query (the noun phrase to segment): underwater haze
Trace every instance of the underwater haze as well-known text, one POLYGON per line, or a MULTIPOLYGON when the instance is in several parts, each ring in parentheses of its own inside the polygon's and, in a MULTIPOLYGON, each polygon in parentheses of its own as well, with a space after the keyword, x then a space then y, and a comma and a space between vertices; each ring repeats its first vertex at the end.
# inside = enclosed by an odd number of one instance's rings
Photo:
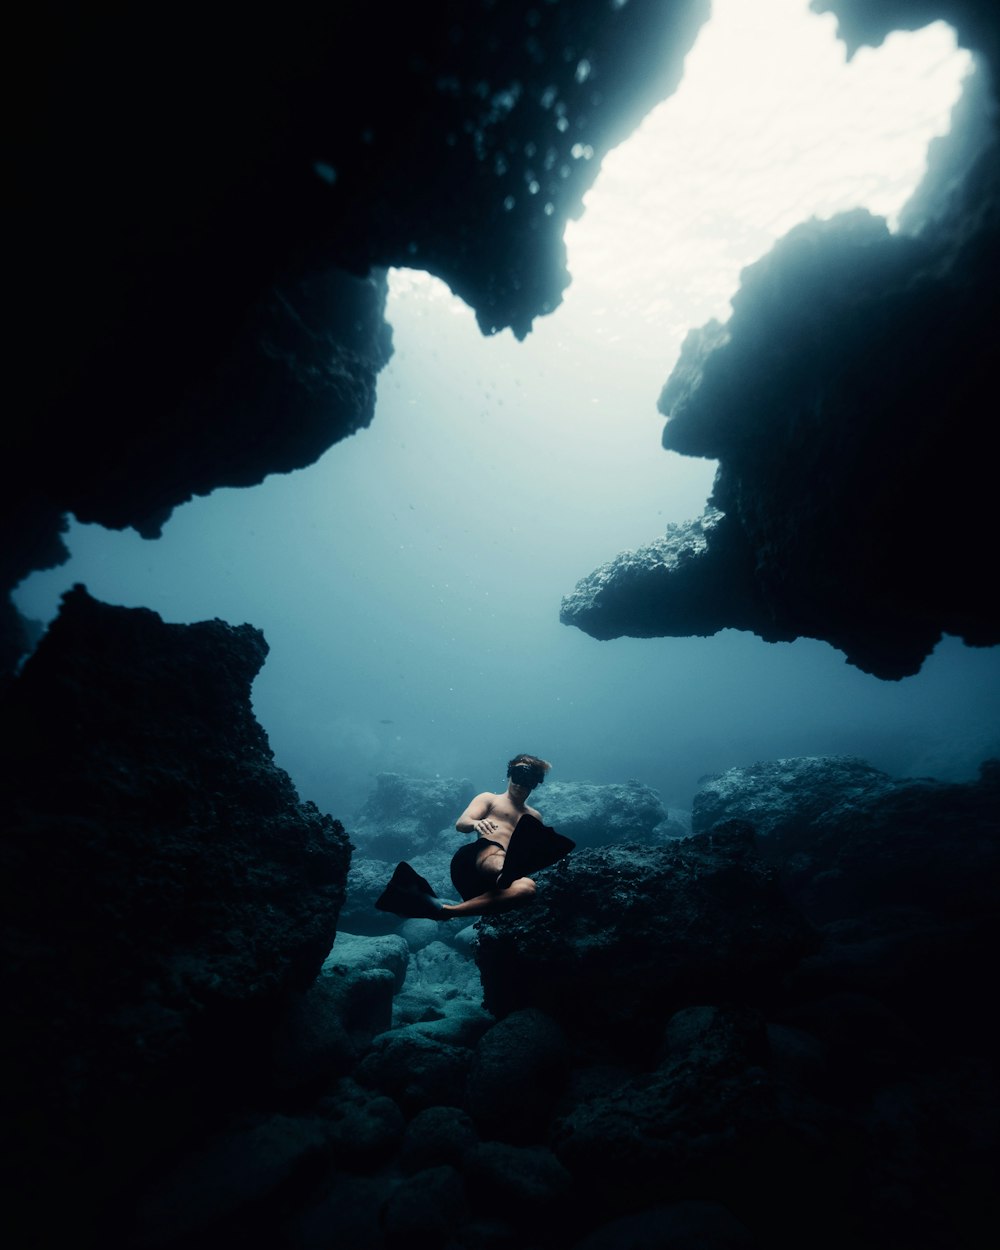
MULTIPOLYGON (((64 589, 79 581, 105 602, 151 607, 172 623, 214 618, 261 627, 272 650, 253 690, 256 714, 302 795, 348 823, 382 771, 466 777, 479 789, 502 789, 507 758, 525 751, 551 759, 557 779, 609 782, 635 778, 659 790, 667 806, 689 807, 700 775, 770 757, 854 753, 895 774, 970 779, 982 758, 999 752, 1000 649, 974 650, 946 637, 917 676, 892 684, 861 673, 824 642, 769 643, 730 630, 711 638, 596 641, 558 622, 560 598, 596 566, 703 511, 715 465, 662 451, 656 401, 688 329, 727 314, 741 271, 797 222, 863 204, 894 222, 920 176, 929 139, 943 132, 969 62, 941 23, 846 60, 831 18, 811 16, 800 0, 717 1, 676 92, 608 159, 567 241, 573 283, 562 305, 520 344, 508 333, 483 339, 472 313, 435 280, 411 270, 391 273, 388 313, 396 352, 380 378, 374 424, 329 451, 314 467, 247 490, 221 490, 178 509, 157 542, 72 523, 69 564, 26 580, 15 599, 26 616, 49 620, 64 589)), ((927 500, 927 525, 948 525, 927 500)))

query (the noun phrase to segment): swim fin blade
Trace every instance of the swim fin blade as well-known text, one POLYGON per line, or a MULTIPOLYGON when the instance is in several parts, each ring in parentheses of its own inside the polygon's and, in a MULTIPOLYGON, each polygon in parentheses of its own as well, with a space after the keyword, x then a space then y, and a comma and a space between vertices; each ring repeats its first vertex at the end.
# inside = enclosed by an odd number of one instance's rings
POLYGON ((497 886, 504 889, 517 879, 551 866, 575 848, 576 843, 529 814, 521 815, 508 845, 503 868, 497 879, 497 886))
POLYGON ((442 906, 428 881, 417 873, 406 861, 398 864, 386 888, 375 904, 376 909, 407 918, 440 918, 442 906))

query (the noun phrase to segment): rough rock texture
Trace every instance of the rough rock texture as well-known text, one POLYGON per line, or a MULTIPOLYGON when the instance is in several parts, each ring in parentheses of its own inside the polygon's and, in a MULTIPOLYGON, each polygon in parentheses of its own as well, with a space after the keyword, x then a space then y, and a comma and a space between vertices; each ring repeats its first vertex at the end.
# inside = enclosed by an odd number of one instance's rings
POLYGON ((728 819, 742 819, 753 823, 760 852, 768 858, 783 857, 816 841, 815 826, 825 813, 869 796, 883 796, 898 784, 887 774, 856 757, 820 756, 761 761, 749 766, 736 767, 702 780, 692 806, 692 831, 696 833, 706 832, 717 822, 728 819))
POLYGON ((547 875, 544 889, 530 908, 482 921, 476 956, 483 980, 486 1007, 499 1016, 532 1005, 544 1010, 579 1039, 642 1048, 649 1045, 668 1014, 693 994, 737 998, 769 982, 775 983, 815 944, 811 930, 783 898, 774 873, 754 854, 752 828, 733 820, 709 833, 657 848, 616 846, 575 852, 547 875))
POLYGON ((716 575, 705 559, 710 543, 724 518, 718 510, 710 507, 701 518, 681 523, 669 523, 664 535, 646 546, 620 554, 579 581, 573 591, 563 597, 561 608, 562 623, 576 625, 595 638, 606 640, 622 636, 644 637, 710 635, 725 627, 752 628, 755 620, 748 614, 740 620, 734 617, 752 591, 739 561, 733 562, 726 594, 721 594, 716 575))
POLYGON ((957 19, 959 36, 988 59, 957 109, 955 134, 937 145, 926 181, 903 222, 909 233, 890 235, 884 221, 860 210, 795 227, 767 256, 744 270, 729 322, 692 330, 660 398, 666 448, 720 461, 706 516, 596 570, 564 599, 562 619, 598 637, 709 634, 727 626, 753 631, 770 642, 808 636, 828 641, 864 670, 890 680, 916 673, 944 632, 981 646, 1000 643, 1000 614, 988 575, 998 536, 990 456, 969 452, 985 438, 980 415, 990 408, 995 293, 1000 272, 1000 144, 998 140, 996 8, 987 2, 862 5, 831 0, 818 6, 840 14, 850 42, 879 41, 897 18, 910 28, 943 14, 957 19))
POLYGON ((978 782, 948 783, 927 779, 894 779, 853 757, 809 757, 761 762, 707 779, 694 801, 694 830, 703 831, 722 819, 749 819, 759 831, 758 846, 762 855, 782 866, 788 887, 800 903, 845 917, 858 916, 872 899, 883 905, 932 906, 937 913, 954 912, 970 917, 975 907, 989 913, 994 889, 1000 882, 1000 765, 996 760, 982 764, 978 782))
POLYGON ((995 911, 1000 882, 1000 764, 984 763, 978 782, 961 784, 922 779, 894 780, 858 760, 839 757, 763 762, 710 779, 695 800, 694 827, 703 829, 718 818, 749 819, 760 826, 760 853, 777 866, 786 892, 823 933, 823 948, 800 967, 800 974, 832 992, 861 988, 906 1013, 919 1010, 930 994, 941 1008, 947 1001, 977 1011, 979 981, 997 943, 995 911))
POLYGON ((170 510, 197 491, 260 482, 266 474, 304 465, 371 419, 375 377, 391 350, 383 316, 386 266, 420 267, 441 277, 474 308, 483 331, 527 333, 534 318, 555 308, 568 281, 562 237, 567 218, 578 216, 603 154, 678 84, 684 57, 709 10, 708 0, 577 0, 572 5, 460 0, 392 10, 294 0, 277 11, 174 10, 168 23, 146 9, 95 11, 48 3, 22 11, 11 31, 35 103, 13 150, 14 224, 21 262, 11 273, 20 339, 13 348, 29 399, 6 428, 14 436, 0 487, 0 590, 64 557, 59 536, 63 513, 155 536, 170 510))
POLYGON ((641 1206, 656 1200, 680 1198, 697 1189, 701 1175, 711 1175, 722 1189, 750 1167, 779 1170, 786 1161, 775 1152, 774 1126, 778 1119, 775 1093, 766 1073, 768 1054, 763 1021, 754 1011, 743 1008, 695 1007, 678 1013, 671 1021, 666 1057, 655 1069, 624 1082, 610 1093, 577 1103, 555 1126, 553 1138, 557 1156, 578 1178, 605 1191, 617 1191, 621 1200, 641 1206))
POLYGON ((710 802, 758 816, 770 865, 753 853, 749 826, 734 819, 667 847, 619 846, 581 850, 546 876, 531 907, 479 923, 476 943, 448 938, 450 926, 414 921, 395 937, 339 938, 314 989, 337 977, 379 975, 391 991, 408 961, 389 1029, 374 1037, 355 1029, 353 1067, 294 1087, 294 1106, 282 1105, 249 1073, 247 1109, 150 1177, 132 1222, 144 1235, 124 1246, 198 1250, 229 1244, 384 1250, 428 1244, 483 1250, 581 1250, 590 1246, 818 1248, 974 1250, 991 1245, 998 1116, 991 986, 998 953, 995 899, 1000 877, 999 772, 990 764, 975 785, 890 780, 860 761, 837 758, 763 763, 714 779, 710 802), (487 995, 511 990, 501 973, 542 1000, 490 1018, 469 996, 480 988, 468 950, 482 948, 487 995), (409 1000, 416 996, 430 1015, 413 1023, 409 1000))
POLYGON ((532 795, 532 802, 542 814, 544 822, 575 841, 580 848, 605 845, 612 843, 652 843, 658 840, 656 828, 669 818, 657 792, 640 782, 633 780, 625 784, 599 784, 583 782, 547 782, 532 795))
POLYGON ((253 717, 249 690, 268 650, 258 630, 216 622, 168 626, 153 611, 106 606, 78 587, 64 597, 62 611, 2 702, 4 825, 2 852, 5 1033, 4 1092, 22 1130, 16 1139, 19 1170, 77 1164, 79 1188, 107 1183, 102 1169, 135 1164, 198 1118, 205 1106, 223 1103, 251 1067, 264 1061, 271 1030, 289 996, 308 987, 332 944, 351 850, 340 824, 299 799, 287 775, 275 767, 265 733, 253 717), (160 1143, 145 1136, 144 1118, 154 1124, 160 1143))

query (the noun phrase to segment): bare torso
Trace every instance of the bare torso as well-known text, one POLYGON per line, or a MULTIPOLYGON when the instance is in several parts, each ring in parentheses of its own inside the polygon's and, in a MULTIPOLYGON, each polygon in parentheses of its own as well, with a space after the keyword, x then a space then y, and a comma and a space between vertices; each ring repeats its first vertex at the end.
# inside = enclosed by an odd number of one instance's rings
POLYGON ((484 871, 499 872, 503 865, 503 858, 517 822, 523 814, 529 814, 540 819, 540 813, 535 809, 516 799, 508 791, 501 794, 487 792, 477 795, 456 823, 456 828, 463 832, 475 832, 477 837, 500 845, 496 847, 485 846, 477 861, 484 871))

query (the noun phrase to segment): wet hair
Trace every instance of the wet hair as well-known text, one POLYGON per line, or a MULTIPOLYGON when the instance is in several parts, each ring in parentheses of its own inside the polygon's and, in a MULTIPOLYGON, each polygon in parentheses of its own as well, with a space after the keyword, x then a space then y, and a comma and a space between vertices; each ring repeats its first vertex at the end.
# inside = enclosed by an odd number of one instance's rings
POLYGON ((534 769, 538 775, 536 785, 543 784, 545 773, 551 769, 552 765, 548 762, 536 756, 528 754, 519 754, 509 761, 507 767, 507 777, 510 777, 512 769, 518 765, 526 765, 534 769))

